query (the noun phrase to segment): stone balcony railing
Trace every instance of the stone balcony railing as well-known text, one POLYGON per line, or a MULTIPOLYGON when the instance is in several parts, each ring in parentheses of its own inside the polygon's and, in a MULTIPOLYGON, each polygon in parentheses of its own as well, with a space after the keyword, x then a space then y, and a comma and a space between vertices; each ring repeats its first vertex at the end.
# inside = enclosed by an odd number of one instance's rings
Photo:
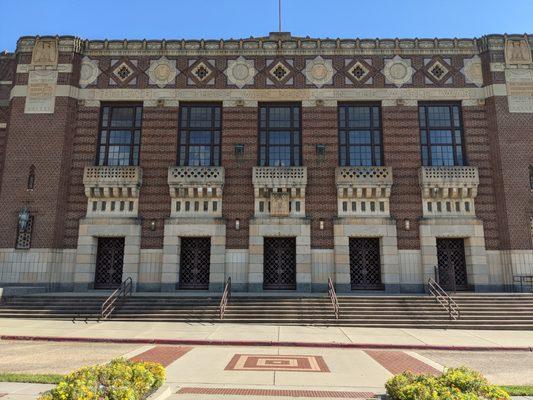
POLYGON ((84 171, 83 182, 85 189, 85 193, 88 200, 87 216, 120 217, 137 217, 138 213, 138 202, 139 194, 142 183, 142 171, 140 167, 136 166, 87 166, 84 171))
POLYGON ((386 217, 390 215, 389 201, 391 189, 393 183, 392 168, 380 166, 354 166, 350 167, 340 167, 336 168, 336 178, 338 209, 338 217, 356 216, 371 217, 386 217))
POLYGON ((222 217, 222 197, 224 182, 224 167, 196 166, 179 167, 175 166, 168 169, 168 182, 171 199, 171 217, 222 217))
POLYGON ((477 188, 479 184, 479 177, 477 167, 467 166, 444 166, 440 167, 421 167, 419 173, 419 180, 422 192, 423 210, 424 217, 443 216, 475 216, 474 200, 477 195, 477 188))
POLYGON ((286 217, 301 217, 305 216, 305 190, 307 182, 307 171, 306 167, 253 167, 253 180, 255 200, 255 216, 286 217))

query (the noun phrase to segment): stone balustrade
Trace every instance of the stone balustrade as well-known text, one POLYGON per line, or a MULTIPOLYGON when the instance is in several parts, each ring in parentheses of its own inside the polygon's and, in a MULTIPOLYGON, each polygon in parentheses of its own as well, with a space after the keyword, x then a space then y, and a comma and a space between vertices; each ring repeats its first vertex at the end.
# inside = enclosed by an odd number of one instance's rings
POLYGON ((307 171, 306 167, 254 167, 253 172, 253 180, 255 199, 255 216, 286 217, 305 217, 305 190, 307 182, 307 171))
POLYGON ((477 195, 477 188, 479 184, 479 177, 477 167, 467 166, 444 166, 440 167, 421 167, 419 173, 419 180, 422 192, 423 210, 424 217, 439 216, 451 216, 458 215, 475 216, 474 200, 477 195))
POLYGON ((171 217, 222 217, 222 198, 224 182, 224 167, 198 166, 177 167, 175 166, 168 169, 168 182, 171 199, 171 217))
POLYGON ((336 168, 336 178, 338 209, 338 217, 366 216, 373 217, 379 216, 387 217, 390 215, 389 200, 393 179, 391 167, 375 166, 353 166, 349 167, 340 167, 336 168))
POLYGON ((88 200, 87 217, 95 216, 116 217, 137 217, 138 211, 138 201, 140 190, 142 183, 142 171, 140 167, 136 166, 87 166, 84 170, 83 183, 85 187, 85 193, 88 200))

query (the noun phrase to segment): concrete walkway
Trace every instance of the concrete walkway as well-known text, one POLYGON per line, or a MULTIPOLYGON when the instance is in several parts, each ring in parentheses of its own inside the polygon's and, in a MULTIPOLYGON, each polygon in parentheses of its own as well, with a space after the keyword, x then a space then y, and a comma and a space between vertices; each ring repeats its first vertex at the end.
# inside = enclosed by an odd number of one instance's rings
POLYGON ((0 339, 15 339, 20 336, 27 337, 46 337, 67 340, 71 338, 84 338, 88 340, 133 340, 137 343, 161 340, 171 344, 270 345, 330 346, 361 347, 408 348, 420 349, 429 348, 480 350, 485 349, 504 349, 531 350, 533 346, 533 331, 444 330, 436 329, 416 329, 337 327, 291 326, 239 324, 216 324, 106 321, 98 323, 93 321, 87 323, 55 320, 0 319, 0 339))

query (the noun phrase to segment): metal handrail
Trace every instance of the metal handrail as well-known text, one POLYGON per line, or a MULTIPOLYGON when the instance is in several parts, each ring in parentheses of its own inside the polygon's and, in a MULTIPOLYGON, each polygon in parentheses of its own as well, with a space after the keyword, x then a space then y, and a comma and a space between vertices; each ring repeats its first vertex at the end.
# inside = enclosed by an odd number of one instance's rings
POLYGON ((337 296, 336 293, 333 282, 331 278, 332 277, 328 277, 328 294, 330 298, 335 316, 336 319, 339 319, 340 309, 337 296))
POLYGON ((225 310, 229 299, 231 295, 231 277, 228 277, 227 281, 226 281, 223 294, 221 299, 220 306, 220 319, 222 320, 224 317, 225 310))
POLYGON ((438 303, 448 312, 450 319, 454 320, 458 320, 460 317, 460 310, 457 304, 447 293, 433 278, 429 278, 428 283, 428 288, 429 294, 433 296, 438 303))
POLYGON ((102 320, 107 319, 116 308, 116 303, 118 299, 123 299, 127 296, 131 296, 133 289, 133 282, 131 277, 129 277, 121 283, 120 287, 115 290, 101 305, 101 310, 99 320, 102 319, 102 320))

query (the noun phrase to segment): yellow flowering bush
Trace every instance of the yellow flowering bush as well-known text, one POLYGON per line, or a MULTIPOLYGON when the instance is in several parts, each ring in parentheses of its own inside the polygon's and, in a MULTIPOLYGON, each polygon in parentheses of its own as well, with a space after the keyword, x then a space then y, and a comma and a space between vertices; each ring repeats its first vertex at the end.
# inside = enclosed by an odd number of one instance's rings
POLYGON ((148 362, 133 362, 122 359, 116 359, 107 364, 82 368, 66 376, 56 387, 42 395, 38 400, 142 400, 162 385, 165 379, 165 369, 161 364, 148 362))
POLYGON ((439 377, 421 374, 417 375, 410 372, 406 372, 395 376, 387 381, 385 386, 388 395, 394 400, 509 400, 510 398, 507 393, 498 387, 490 384, 483 375, 478 372, 465 367, 458 368, 449 368, 439 377))

